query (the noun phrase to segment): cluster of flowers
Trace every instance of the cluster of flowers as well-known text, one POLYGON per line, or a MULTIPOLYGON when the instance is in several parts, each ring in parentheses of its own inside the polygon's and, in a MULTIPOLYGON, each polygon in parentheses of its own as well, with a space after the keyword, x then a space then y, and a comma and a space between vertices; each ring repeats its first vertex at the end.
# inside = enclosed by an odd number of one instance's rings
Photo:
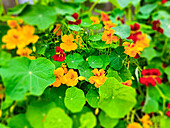
POLYGON ((150 120, 150 116, 147 114, 145 114, 140 120, 142 123, 143 127, 138 123, 136 122, 134 122, 128 125, 127 128, 150 128, 150 126, 154 125, 153 124, 150 120))
POLYGON ((126 47, 124 49, 126 50, 123 52, 131 57, 139 58, 138 57, 138 56, 143 49, 149 46, 149 39, 148 39, 146 34, 145 34, 140 31, 139 32, 140 26, 138 23, 133 24, 135 25, 130 25, 131 29, 131 33, 129 37, 126 39, 132 39, 133 41, 133 43, 128 42, 124 42, 123 45, 124 46, 126 47))
POLYGON ((140 78, 139 81, 140 83, 145 85, 147 88, 149 85, 149 84, 153 86, 156 86, 157 82, 159 84, 161 84, 161 79, 159 77, 161 74, 159 70, 157 69, 146 69, 142 70, 141 74, 144 76, 140 78))
POLYGON ((34 56, 30 56, 30 55, 32 52, 33 51, 25 46, 29 45, 31 43, 35 44, 38 41, 39 37, 40 36, 34 35, 35 31, 34 27, 29 25, 23 25, 23 20, 17 20, 19 21, 13 20, 8 20, 7 23, 11 29, 8 30, 7 34, 3 36, 2 40, 5 44, 1 47, 6 48, 11 50, 12 49, 18 48, 17 51, 17 53, 18 55, 28 57, 30 59, 35 59, 35 57, 34 56))
POLYGON ((84 80, 87 78, 80 76, 78 78, 78 73, 72 69, 67 70, 69 69, 67 69, 65 64, 62 64, 61 67, 57 68, 54 72, 54 74, 56 78, 55 82, 52 84, 51 85, 51 86, 56 87, 58 87, 62 84, 66 84, 68 86, 76 86, 78 82, 78 80, 84 80))

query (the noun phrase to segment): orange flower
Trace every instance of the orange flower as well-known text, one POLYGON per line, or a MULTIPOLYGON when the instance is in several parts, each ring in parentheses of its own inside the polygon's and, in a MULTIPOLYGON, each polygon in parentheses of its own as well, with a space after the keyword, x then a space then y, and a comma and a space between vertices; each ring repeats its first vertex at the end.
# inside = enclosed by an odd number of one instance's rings
POLYGON ((119 40, 118 37, 113 35, 115 31, 113 29, 109 29, 111 30, 105 31, 104 32, 101 38, 103 40, 101 41, 106 41, 106 44, 112 44, 112 42, 117 42, 119 40))
POLYGON ((139 49, 140 47, 140 51, 143 51, 144 48, 149 47, 149 44, 150 40, 148 39, 146 34, 140 34, 137 36, 137 40, 135 44, 136 44, 139 49))
POLYGON ((132 80, 128 80, 122 83, 122 84, 127 86, 131 86, 132 84, 132 80))
POLYGON ((55 32, 57 36, 60 36, 62 32, 61 28, 60 30, 61 24, 57 24, 54 30, 53 29, 54 34, 55 32))
POLYGON ((55 82, 52 84, 50 85, 54 87, 58 87, 62 84, 60 83, 65 84, 67 80, 65 76, 64 75, 64 69, 60 67, 61 68, 57 68, 54 72, 54 74, 56 78, 55 82))
POLYGON ((69 86, 73 86, 77 85, 78 81, 78 76, 77 72, 72 69, 71 68, 65 76, 67 80, 66 85, 69 86))
POLYGON ((77 49, 77 45, 78 44, 74 43, 73 44, 74 38, 72 34, 68 35, 66 35, 62 36, 62 41, 64 42, 60 44, 61 49, 63 49, 68 52, 70 52, 72 50, 76 50, 77 49))
POLYGON ((95 24, 99 24, 100 22, 98 17, 92 16, 89 18, 93 21, 92 25, 95 24))
POLYGON ((8 20, 7 23, 10 28, 15 28, 19 25, 18 24, 16 20, 8 20))
POLYGON ((86 78, 82 76, 80 76, 79 75, 78 80, 83 81, 81 80, 86 80, 86 78))
POLYGON ((150 118, 151 117, 147 114, 145 114, 140 120, 142 123, 144 128, 151 128, 149 127, 153 125, 153 123, 149 120, 150 118))
POLYGON ((34 56, 30 56, 28 55, 32 53, 32 50, 28 48, 20 48, 22 49, 18 49, 17 52, 18 55, 28 57, 30 59, 35 59, 35 57, 34 56))
POLYGON ((131 57, 135 57, 137 53, 138 55, 140 52, 138 48, 139 47, 135 47, 137 46, 133 43, 130 44, 129 42, 124 42, 123 45, 124 47, 125 45, 124 49, 126 50, 123 52, 131 57))
POLYGON ((91 72, 96 76, 92 76, 89 78, 89 82, 92 84, 96 83, 95 84, 95 87, 98 88, 103 84, 104 84, 105 80, 106 82, 107 76, 106 78, 104 73, 106 72, 102 69, 98 70, 99 69, 95 69, 91 72))
POLYGON ((111 22, 113 21, 108 20, 110 21, 105 21, 103 22, 105 26, 104 28, 107 30, 109 30, 111 27, 115 27, 117 25, 111 22))
POLYGON ((101 12, 101 19, 104 23, 104 21, 108 21, 109 19, 109 15, 104 12, 101 12))
POLYGON ((138 123, 135 122, 130 124, 126 127, 129 128, 142 128, 142 126, 138 123))
POLYGON ((75 42, 81 46, 82 47, 83 47, 82 42, 83 42, 82 38, 78 35, 76 35, 76 37, 75 42))

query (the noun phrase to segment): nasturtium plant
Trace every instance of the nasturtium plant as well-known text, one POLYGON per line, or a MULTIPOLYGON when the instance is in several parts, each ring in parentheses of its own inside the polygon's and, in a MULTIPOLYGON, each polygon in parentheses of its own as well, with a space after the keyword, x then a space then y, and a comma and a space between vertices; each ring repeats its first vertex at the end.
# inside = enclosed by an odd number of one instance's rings
POLYGON ((110 62, 111 62, 110 66, 116 70, 120 70, 121 69, 123 65, 123 61, 126 57, 126 54, 124 54, 124 50, 123 47, 119 47, 117 48, 111 53, 109 57, 110 57, 110 62))
POLYGON ((69 68, 77 69, 79 64, 80 64, 80 62, 84 61, 83 57, 79 54, 78 53, 74 53, 72 56, 71 54, 66 57, 66 60, 69 68))
POLYGON ((104 84, 99 87, 99 93, 100 97, 99 104, 99 108, 101 108, 109 117, 114 118, 122 118, 133 108, 136 103, 136 98, 135 100, 136 93, 134 89, 133 88, 122 85, 116 78, 112 77, 109 77, 104 84))
POLYGON ((103 66, 103 62, 101 58, 98 56, 91 56, 89 57, 88 58, 88 62, 90 66, 90 67, 95 68, 101 68, 103 66))
POLYGON ((86 102, 85 98, 84 93, 81 89, 79 89, 76 87, 70 87, 72 88, 68 88, 66 91, 65 97, 64 100, 65 105, 70 111, 74 113, 76 112, 80 112, 83 108, 83 106, 84 106, 86 102))
POLYGON ((44 128, 72 128, 73 123, 71 118, 60 108, 56 107, 58 108, 54 108, 49 111, 45 119, 44 124, 44 128))
POLYGON ((0 73, 2 77, 2 79, 6 88, 6 94, 10 96, 11 99, 16 100, 21 100, 25 96, 27 91, 28 91, 32 94, 37 96, 42 94, 44 90, 47 86, 55 81, 55 78, 53 74, 54 70, 54 66, 48 59, 44 58, 39 58, 35 60, 29 60, 28 58, 24 57, 16 57, 18 58, 14 58, 7 62, 9 63, 1 68, 0 69, 0 73))
POLYGON ((119 25, 121 26, 112 27, 114 28, 111 28, 115 30, 115 34, 119 35, 120 37, 124 39, 125 38, 129 37, 130 33, 130 27, 127 25, 119 25))
POLYGON ((80 31, 81 29, 79 26, 75 25, 68 25, 68 27, 72 30, 76 31, 80 31))

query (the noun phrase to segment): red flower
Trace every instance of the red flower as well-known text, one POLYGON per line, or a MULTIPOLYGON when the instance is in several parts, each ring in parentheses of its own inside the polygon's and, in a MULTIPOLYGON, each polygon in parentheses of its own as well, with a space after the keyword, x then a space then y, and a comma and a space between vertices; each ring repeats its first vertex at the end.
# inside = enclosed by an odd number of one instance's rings
POLYGON ((79 16, 78 13, 75 13, 71 16, 76 20, 74 21, 69 21, 68 24, 74 25, 72 24, 76 25, 79 25, 81 23, 81 19, 78 19, 79 16))
POLYGON ((139 81, 142 85, 143 84, 148 87, 150 83, 152 86, 156 86, 156 83, 161 84, 161 79, 159 77, 161 74, 159 70, 157 69, 146 69, 142 70, 141 74, 144 76, 140 78, 139 81))
POLYGON ((162 65, 162 68, 166 68, 167 66, 164 62, 162 65))
POLYGON ((162 4, 166 3, 168 0, 162 0, 162 4))
POLYGON ((56 48, 56 54, 52 56, 54 57, 52 57, 54 61, 59 61, 60 62, 64 60, 65 60, 66 56, 66 53, 65 55, 64 50, 60 50, 62 49, 58 46, 56 48))
POLYGON ((166 114, 169 118, 170 116, 170 111, 167 111, 166 114))
POLYGON ((161 24, 159 20, 154 20, 156 21, 153 21, 152 25, 152 29, 157 31, 158 32, 163 33, 165 31, 160 27, 160 23, 161 24))
POLYGON ((130 36, 126 39, 131 39, 135 42, 134 43, 139 39, 137 38, 139 34, 143 34, 141 33, 143 32, 139 31, 140 27, 140 24, 136 23, 134 25, 130 25, 131 29, 131 33, 130 36))
POLYGON ((122 24, 125 24, 125 20, 123 16, 120 18, 118 15, 117 20, 120 20, 122 24))
POLYGON ((167 106, 168 109, 170 109, 170 103, 168 103, 167 106))

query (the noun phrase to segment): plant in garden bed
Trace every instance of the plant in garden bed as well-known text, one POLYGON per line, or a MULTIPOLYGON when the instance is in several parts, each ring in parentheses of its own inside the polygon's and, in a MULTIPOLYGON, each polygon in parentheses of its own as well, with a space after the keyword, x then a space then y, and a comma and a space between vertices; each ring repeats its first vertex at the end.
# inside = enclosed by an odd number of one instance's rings
POLYGON ((2 40, 0 46, 0 96, 1 102, 0 115, 1 127, 21 128, 25 127, 32 128, 73 128, 113 127, 118 128, 169 128, 170 124, 170 107, 169 109, 170 97, 169 90, 170 70, 169 33, 169 15, 167 11, 169 7, 169 2, 163 1, 159 2, 143 0, 133 1, 110 1, 113 5, 114 9, 108 12, 93 8, 102 1, 96 0, 90 0, 90 2, 94 2, 90 9, 83 3, 87 0, 78 0, 70 3, 59 1, 50 0, 45 2, 39 0, 32 5, 25 3, 9 9, 7 13, 3 12, 3 7, 0 8, 0 20, 8 24, 1 23, 2 29, 2 40), (93 15, 92 10, 96 11, 98 15, 93 15), (161 10, 156 9, 160 6, 161 10), (23 122, 20 124, 15 122, 23 122))

